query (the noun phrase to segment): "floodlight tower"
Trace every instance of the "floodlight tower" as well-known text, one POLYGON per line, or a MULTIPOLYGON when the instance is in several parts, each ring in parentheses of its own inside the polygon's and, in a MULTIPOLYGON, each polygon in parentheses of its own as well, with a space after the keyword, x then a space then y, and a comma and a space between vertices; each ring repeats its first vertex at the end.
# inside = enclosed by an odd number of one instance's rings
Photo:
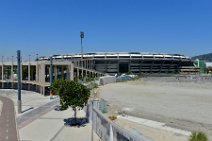
MULTIPOLYGON (((84 65, 83 60, 83 45, 82 40, 84 37, 84 32, 82 31, 80 31, 81 45, 81 66, 83 69, 83 63, 84 65)), ((83 74, 83 73, 82 72, 82 74, 83 74)))
POLYGON ((84 37, 84 32, 81 31, 80 33, 81 43, 81 60, 83 60, 83 47, 82 40, 84 37))

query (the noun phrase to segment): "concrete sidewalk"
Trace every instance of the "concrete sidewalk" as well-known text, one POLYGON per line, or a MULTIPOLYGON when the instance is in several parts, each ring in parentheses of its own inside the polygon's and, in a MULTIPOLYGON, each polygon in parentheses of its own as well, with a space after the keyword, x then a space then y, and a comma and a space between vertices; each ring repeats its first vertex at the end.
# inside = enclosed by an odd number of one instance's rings
MULTIPOLYGON (((70 107, 68 110, 62 111, 57 111, 53 108, 58 104, 58 99, 50 100, 50 96, 44 96, 38 93, 27 91, 22 91, 22 113, 17 114, 17 90, 7 90, 3 89, 5 90, 0 90, 0 95, 8 97, 12 99, 15 105, 17 121, 19 129, 19 135, 20 141, 65 141, 69 140, 74 141, 91 141, 91 124, 87 123, 84 127, 70 127, 64 125, 64 119, 73 117, 74 113, 70 107)), ((85 111, 77 111, 77 117, 85 117, 85 111)), ((101 141, 95 133, 94 134, 94 141, 101 141)))
MULTIPOLYGON (((68 110, 64 111, 58 111, 54 110, 54 109, 41 116, 27 125, 20 129, 19 130, 20 141, 65 141, 69 140, 76 141, 90 141, 91 139, 91 124, 87 124, 83 127, 75 127, 65 126, 64 123, 64 119, 68 118, 73 117, 74 113, 70 107, 68 110)), ((85 112, 81 110, 77 112, 77 117, 85 117, 85 112)), ((94 141, 99 141, 99 140, 98 136, 94 133, 94 141)))
POLYGON ((44 96, 40 94, 35 92, 27 91, 22 90, 21 92, 22 106, 22 113, 19 114, 17 111, 17 90, 11 89, 0 89, 0 95, 3 96, 8 97, 13 100, 16 112, 16 117, 22 116, 21 115, 26 113, 39 107, 51 101, 49 96, 44 96))

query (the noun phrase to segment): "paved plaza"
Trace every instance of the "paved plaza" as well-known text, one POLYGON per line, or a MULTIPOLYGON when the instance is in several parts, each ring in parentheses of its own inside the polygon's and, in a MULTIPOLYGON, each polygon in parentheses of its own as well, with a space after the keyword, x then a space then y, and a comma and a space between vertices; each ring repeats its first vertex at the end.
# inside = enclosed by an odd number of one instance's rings
MULTIPOLYGON (((22 91, 22 97, 23 113, 17 115, 16 113, 18 130, 18 134, 20 141, 59 141, 64 141, 71 140, 78 141, 76 140, 83 141, 87 141, 91 140, 91 124, 87 122, 84 126, 78 127, 72 127, 64 125, 64 119, 73 117, 74 113, 70 107, 68 110, 62 111, 55 110, 59 103, 58 97, 52 100, 51 101, 49 96, 44 96, 40 94, 32 92, 26 91, 22 91)), ((0 90, 0 95, 7 97, 13 100, 16 110, 17 108, 17 95, 16 97, 17 91, 15 90, 0 90)), ((85 112, 82 110, 77 112, 77 117, 85 117, 85 112)), ((99 141, 98 137, 94 132, 94 141, 99 141)), ((0 111, 2 106, 2 102, 0 100, 0 111)))

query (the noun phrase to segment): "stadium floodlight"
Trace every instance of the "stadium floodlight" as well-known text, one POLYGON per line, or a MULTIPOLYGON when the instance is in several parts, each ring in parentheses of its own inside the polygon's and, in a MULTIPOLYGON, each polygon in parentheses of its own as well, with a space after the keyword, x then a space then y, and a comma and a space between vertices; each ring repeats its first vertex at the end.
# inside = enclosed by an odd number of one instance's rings
POLYGON ((84 38, 84 32, 81 31, 80 34, 81 39, 84 38))
POLYGON ((84 32, 82 31, 80 31, 81 45, 81 65, 83 68, 83 47, 82 40, 84 37, 84 32))
POLYGON ((81 59, 83 59, 83 47, 82 40, 84 37, 84 32, 81 31, 80 33, 81 43, 81 59))

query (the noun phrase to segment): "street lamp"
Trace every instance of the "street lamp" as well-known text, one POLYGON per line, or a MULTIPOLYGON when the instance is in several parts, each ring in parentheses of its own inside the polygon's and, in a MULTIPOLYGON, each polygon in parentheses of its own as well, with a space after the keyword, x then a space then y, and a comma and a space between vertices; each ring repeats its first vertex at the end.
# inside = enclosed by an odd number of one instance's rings
MULTIPOLYGON (((13 66, 14 68, 13 64, 14 66, 13 59, 14 56, 12 54, 12 61, 11 70, 11 74, 12 76, 11 77, 12 81, 14 81, 14 69, 13 66)), ((12 82, 12 87, 13 89, 13 84, 14 82, 12 82)))
POLYGON ((22 112, 22 108, 21 93, 21 52, 19 49, 17 52, 17 65, 18 77, 18 81, 17 85, 18 89, 18 113, 21 113, 22 112))

